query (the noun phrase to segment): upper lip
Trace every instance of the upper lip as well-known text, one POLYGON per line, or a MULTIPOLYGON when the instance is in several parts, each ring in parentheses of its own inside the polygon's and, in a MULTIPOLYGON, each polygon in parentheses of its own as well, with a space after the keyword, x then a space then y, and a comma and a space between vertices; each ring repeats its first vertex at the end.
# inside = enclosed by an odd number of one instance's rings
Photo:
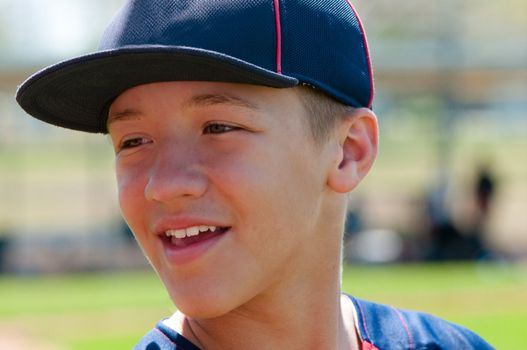
POLYGON ((156 222, 153 227, 154 231, 157 235, 163 235, 166 231, 171 230, 178 230, 185 229, 190 227, 199 226, 207 226, 224 227, 228 227, 228 225, 222 224, 217 221, 209 219, 196 217, 190 217, 172 217, 164 218, 156 222))

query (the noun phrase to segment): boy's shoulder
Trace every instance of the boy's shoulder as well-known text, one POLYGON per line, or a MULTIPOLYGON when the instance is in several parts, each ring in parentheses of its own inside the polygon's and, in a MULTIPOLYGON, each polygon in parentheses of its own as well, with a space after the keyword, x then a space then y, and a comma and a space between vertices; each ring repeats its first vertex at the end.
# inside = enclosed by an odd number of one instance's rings
POLYGON ((140 340, 132 350, 201 350, 183 336, 160 321, 157 325, 140 340))
POLYGON ((372 350, 399 349, 457 349, 476 350, 495 349, 490 344, 471 331, 463 327, 425 313, 398 309, 387 305, 379 304, 351 297, 357 313, 357 328, 363 341, 363 348, 372 350))

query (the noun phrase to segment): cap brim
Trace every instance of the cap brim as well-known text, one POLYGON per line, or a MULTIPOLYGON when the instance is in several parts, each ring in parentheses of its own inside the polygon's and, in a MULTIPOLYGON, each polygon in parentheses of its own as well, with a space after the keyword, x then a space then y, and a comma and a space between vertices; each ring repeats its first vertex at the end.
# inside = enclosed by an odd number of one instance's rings
POLYGON ((279 88, 293 87, 298 84, 297 80, 220 53, 200 49, 184 47, 150 46, 132 47, 103 51, 79 57, 53 65, 38 72, 26 80, 18 89, 16 98, 21 107, 29 114, 45 122, 66 128, 96 133, 105 133, 107 113, 110 104, 120 94, 131 87, 143 84, 166 81, 212 81, 253 84, 279 88))

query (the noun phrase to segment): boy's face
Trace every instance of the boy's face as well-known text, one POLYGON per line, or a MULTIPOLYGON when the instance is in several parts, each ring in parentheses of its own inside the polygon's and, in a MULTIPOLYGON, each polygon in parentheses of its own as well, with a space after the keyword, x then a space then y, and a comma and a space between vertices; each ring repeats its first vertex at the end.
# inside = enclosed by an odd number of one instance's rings
POLYGON ((330 141, 316 148, 308 129, 305 112, 295 91, 291 89, 277 89, 237 84, 198 82, 167 82, 138 86, 126 91, 115 100, 110 109, 108 127, 116 153, 116 170, 120 203, 123 214, 147 257, 163 281, 173 301, 182 312, 192 317, 212 317, 221 315, 258 296, 262 297, 278 285, 303 278, 304 274, 313 273, 313 249, 322 248, 313 243, 320 232, 327 192, 327 170, 332 165, 330 141))

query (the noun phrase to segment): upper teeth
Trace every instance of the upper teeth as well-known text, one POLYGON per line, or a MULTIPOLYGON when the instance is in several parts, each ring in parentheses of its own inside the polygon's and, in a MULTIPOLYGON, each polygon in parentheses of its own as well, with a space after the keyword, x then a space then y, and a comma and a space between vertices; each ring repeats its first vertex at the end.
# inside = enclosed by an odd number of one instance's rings
POLYGON ((218 228, 214 226, 206 226, 200 225, 202 226, 196 226, 185 228, 187 229, 168 230, 165 232, 166 236, 170 237, 183 238, 187 237, 196 236, 203 232, 209 231, 213 232, 218 228))

